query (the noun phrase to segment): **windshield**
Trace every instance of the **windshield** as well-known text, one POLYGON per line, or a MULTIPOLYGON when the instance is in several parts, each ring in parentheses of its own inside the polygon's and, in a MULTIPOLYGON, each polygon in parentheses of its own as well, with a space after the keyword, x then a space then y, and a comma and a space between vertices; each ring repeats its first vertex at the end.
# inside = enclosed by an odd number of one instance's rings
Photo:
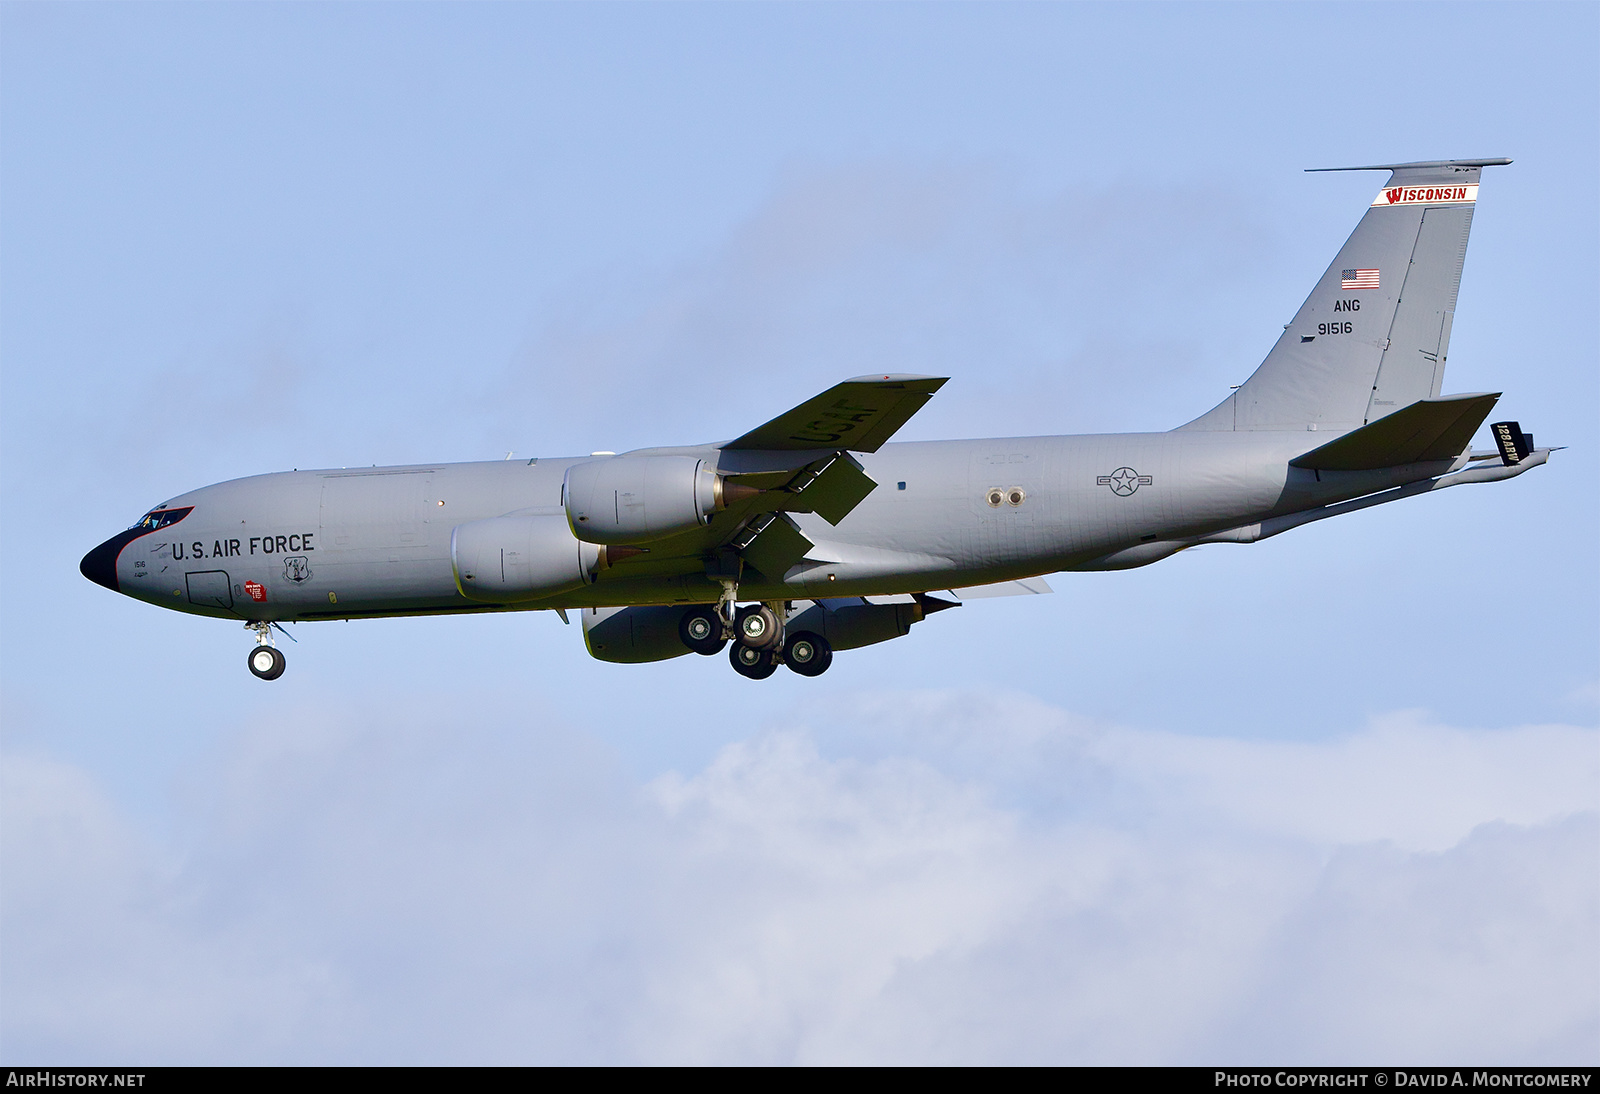
POLYGON ((141 520, 131 527, 129 531, 136 530, 143 532, 153 531, 177 522, 193 510, 191 506, 172 510, 162 509, 154 510, 145 515, 141 520))

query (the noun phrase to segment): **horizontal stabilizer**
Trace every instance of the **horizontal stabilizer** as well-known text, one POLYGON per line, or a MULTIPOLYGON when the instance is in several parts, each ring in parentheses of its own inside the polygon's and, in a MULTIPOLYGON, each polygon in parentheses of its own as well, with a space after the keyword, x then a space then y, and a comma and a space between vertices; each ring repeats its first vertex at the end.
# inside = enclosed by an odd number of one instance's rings
POLYGON ((1462 395, 1423 399, 1346 434, 1290 461, 1291 466, 1319 470, 1370 470, 1436 460, 1453 460, 1467 449, 1473 435, 1498 401, 1499 393, 1462 395))
POLYGON ((877 375, 847 380, 722 447, 726 450, 796 451, 826 449, 874 452, 924 405, 949 378, 914 375, 877 375))
POLYGON ((1366 171, 1372 170, 1407 171, 1448 168, 1479 168, 1487 166, 1502 166, 1509 165, 1514 161, 1508 158, 1488 158, 1486 159, 1467 159, 1411 162, 1344 167, 1306 169, 1310 173, 1323 172, 1366 171))

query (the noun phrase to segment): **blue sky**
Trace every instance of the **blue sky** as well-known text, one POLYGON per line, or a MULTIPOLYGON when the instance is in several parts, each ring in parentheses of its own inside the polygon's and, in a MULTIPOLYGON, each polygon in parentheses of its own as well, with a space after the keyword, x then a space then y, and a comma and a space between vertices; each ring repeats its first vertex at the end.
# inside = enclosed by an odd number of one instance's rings
POLYGON ((0 6, 0 477, 7 503, 0 604, 0 1054, 10 1061, 836 1061, 1594 1060, 1600 1047, 1600 543, 1596 9, 1578 5, 536 5, 11 5, 0 6), (1446 391, 1505 391, 1499 410, 1565 451, 1528 476, 1355 514, 1248 547, 1203 547, 1141 571, 1054 577, 1054 596, 978 602, 920 623, 906 639, 839 657, 824 679, 738 680, 718 658, 605 666, 550 615, 300 625, 283 679, 267 687, 244 671, 245 633, 114 597, 76 574, 81 553, 164 498, 210 481, 291 468, 566 454, 731 437, 843 377, 880 369, 952 376, 905 439, 1171 428, 1209 408, 1260 361, 1385 176, 1302 174, 1305 167, 1504 154, 1517 163, 1486 171, 1455 322, 1446 391))

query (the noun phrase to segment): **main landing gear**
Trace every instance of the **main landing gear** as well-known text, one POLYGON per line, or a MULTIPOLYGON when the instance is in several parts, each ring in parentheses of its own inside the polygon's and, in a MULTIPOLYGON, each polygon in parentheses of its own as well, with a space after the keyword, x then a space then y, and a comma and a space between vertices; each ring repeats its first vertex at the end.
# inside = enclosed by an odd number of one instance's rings
POLYGON ((789 636, 783 646, 782 656, 785 663, 795 672, 803 676, 811 677, 820 676, 831 664, 833 657, 831 646, 823 636, 811 632, 801 631, 789 636))
POLYGON ((737 673, 751 679, 765 679, 775 672, 779 663, 785 664, 797 674, 809 677, 819 676, 831 665, 833 654, 831 647, 825 638, 812 632, 801 631, 789 636, 782 644, 781 650, 772 648, 760 649, 736 641, 730 649, 730 662, 737 673))
POLYGON ((737 641, 747 647, 756 650, 772 650, 782 642, 783 628, 776 611, 765 604, 748 606, 739 610, 735 618, 735 628, 737 641))
POLYGON ((772 676, 780 663, 803 676, 819 676, 832 662, 832 648, 822 635, 803 630, 786 636, 783 622, 786 606, 783 602, 762 603, 736 608, 730 587, 716 606, 697 607, 685 614, 680 623, 680 637, 692 651, 705 655, 716 655, 730 639, 729 660, 735 671, 746 678, 758 680, 772 676))
POLYGON ((747 678, 757 680, 769 678, 777 670, 777 661, 772 649, 758 649, 735 641, 730 650, 730 661, 735 671, 747 678))
POLYGON ((711 656, 721 651, 727 640, 724 634, 724 622, 712 607, 700 607, 687 612, 680 621, 679 634, 685 645, 695 653, 711 656))
POLYGON ((272 635, 273 624, 265 621, 253 621, 246 624, 246 628, 255 632, 258 645, 248 653, 247 664, 252 674, 263 680, 275 680, 285 672, 286 662, 285 655, 274 646, 272 635))

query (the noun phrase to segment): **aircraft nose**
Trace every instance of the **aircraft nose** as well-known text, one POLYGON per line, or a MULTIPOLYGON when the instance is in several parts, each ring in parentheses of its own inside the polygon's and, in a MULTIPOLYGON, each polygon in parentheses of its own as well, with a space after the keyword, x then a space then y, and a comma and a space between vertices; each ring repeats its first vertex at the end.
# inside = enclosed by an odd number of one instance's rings
POLYGON ((117 558, 126 541, 122 536, 116 536, 89 551, 80 562, 80 571, 86 578, 115 592, 120 592, 116 571, 117 558))

